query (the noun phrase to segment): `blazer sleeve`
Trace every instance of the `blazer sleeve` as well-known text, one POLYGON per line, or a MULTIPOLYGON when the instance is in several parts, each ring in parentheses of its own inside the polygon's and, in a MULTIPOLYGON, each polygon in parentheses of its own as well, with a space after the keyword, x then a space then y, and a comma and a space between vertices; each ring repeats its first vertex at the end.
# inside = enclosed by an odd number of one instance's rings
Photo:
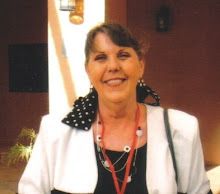
POLYGON ((192 150, 191 155, 192 153, 190 168, 189 180, 188 191, 187 193, 190 194, 207 194, 210 190, 210 186, 205 169, 203 152, 201 143, 199 129, 198 121, 194 116, 195 128, 194 133, 194 137, 192 143, 192 150))
POLYGON ((46 116, 44 116, 41 121, 40 128, 37 138, 35 142, 31 156, 27 164, 19 182, 18 187, 18 193, 21 194, 49 194, 51 189, 52 181, 52 176, 53 178, 52 172, 53 172, 51 168, 53 168, 50 163, 51 161, 49 160, 50 156, 49 150, 47 144, 48 146, 49 137, 47 127, 46 116))
POLYGON ((183 193, 192 194, 207 194, 210 189, 210 185, 207 176, 204 163, 204 159, 202 147, 199 130, 199 126, 198 119, 192 115, 178 110, 169 109, 169 119, 173 138, 174 148, 177 166, 178 178, 178 191, 183 193))

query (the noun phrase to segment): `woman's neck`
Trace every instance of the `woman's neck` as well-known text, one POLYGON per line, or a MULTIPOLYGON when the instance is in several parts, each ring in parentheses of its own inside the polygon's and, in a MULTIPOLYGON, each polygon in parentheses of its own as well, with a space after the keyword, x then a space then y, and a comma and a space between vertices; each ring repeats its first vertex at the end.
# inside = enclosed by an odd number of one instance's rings
POLYGON ((133 103, 123 103, 125 102, 119 103, 109 103, 99 102, 99 113, 101 116, 103 121, 107 126, 113 124, 114 122, 114 126, 117 125, 124 123, 125 123, 128 121, 133 121, 135 120, 135 116, 138 104, 134 101, 133 103))
POLYGON ((136 146, 141 146, 145 144, 147 140, 147 136, 146 113, 146 107, 143 105, 139 104, 135 102, 135 103, 124 105, 126 104, 121 105, 117 105, 109 107, 110 106, 105 106, 101 104, 99 104, 99 111, 97 119, 99 120, 95 122, 98 124, 98 121, 102 121, 101 122, 100 125, 95 125, 94 128, 94 132, 95 136, 102 132, 104 126, 105 130, 104 139, 105 145, 107 149, 119 151, 123 150, 124 146, 127 145, 131 145, 134 133, 135 128, 134 127, 138 124, 143 131, 143 135, 139 140, 139 144, 136 146), (139 113, 139 117, 138 121, 136 120, 137 116, 137 110, 139 113), (100 119, 101 116, 101 120, 100 119))

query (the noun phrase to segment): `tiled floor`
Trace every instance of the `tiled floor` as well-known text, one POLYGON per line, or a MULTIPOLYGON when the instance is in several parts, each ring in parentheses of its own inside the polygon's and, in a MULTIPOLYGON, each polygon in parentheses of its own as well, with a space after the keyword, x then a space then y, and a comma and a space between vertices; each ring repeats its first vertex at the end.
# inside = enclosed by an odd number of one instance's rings
POLYGON ((23 171, 25 164, 17 164, 13 166, 8 167, 5 161, 6 149, 7 148, 0 148, 0 194, 15 194, 17 191, 17 184, 23 171))
POLYGON ((0 194, 15 194, 17 191, 17 184, 20 177, 23 171, 23 165, 20 165, 9 167, 8 166, 4 164, 0 164, 0 194))

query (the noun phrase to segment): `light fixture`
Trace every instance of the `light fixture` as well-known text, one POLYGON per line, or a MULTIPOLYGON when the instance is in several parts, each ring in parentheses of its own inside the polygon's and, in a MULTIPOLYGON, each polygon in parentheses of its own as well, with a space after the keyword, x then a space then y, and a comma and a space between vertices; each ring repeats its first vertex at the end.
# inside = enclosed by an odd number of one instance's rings
POLYGON ((171 20, 171 11, 169 7, 165 5, 164 5, 160 7, 156 15, 156 30, 159 32, 166 32, 170 30, 171 20))
POLYGON ((84 0, 75 0, 75 9, 74 9, 71 11, 70 12, 69 19, 71 23, 76 24, 82 24, 84 21, 84 0))
POLYGON ((73 11, 75 8, 75 0, 60 0, 60 10, 63 11, 73 11))

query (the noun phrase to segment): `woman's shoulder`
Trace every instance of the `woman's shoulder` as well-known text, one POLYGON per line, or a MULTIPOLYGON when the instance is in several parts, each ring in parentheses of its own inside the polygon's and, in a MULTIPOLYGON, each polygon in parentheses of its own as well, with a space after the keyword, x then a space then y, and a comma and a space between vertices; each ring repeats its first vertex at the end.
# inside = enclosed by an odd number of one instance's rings
POLYGON ((63 123, 62 122, 62 117, 58 115, 54 114, 46 114, 48 115, 43 115, 41 119, 41 123, 40 127, 48 127, 53 128, 54 131, 59 129, 60 128, 64 128, 66 129, 71 128, 69 126, 63 123))
MULTIPOLYGON (((168 116, 169 122, 171 129, 173 132, 174 133, 183 135, 191 139, 193 135, 194 137, 198 132, 198 119, 193 115, 184 111, 176 109, 170 108, 168 108, 168 116)), ((161 107, 157 106, 159 107, 149 106, 147 104, 148 114, 155 118, 153 119, 158 122, 164 122, 164 118, 163 113, 165 108, 161 107)))
POLYGON ((176 135, 178 139, 178 135, 180 138, 183 137, 187 140, 192 141, 199 136, 199 127, 198 120, 194 115, 187 113, 183 111, 173 109, 169 109, 169 120, 170 126, 173 131, 174 137, 176 135))
MULTIPOLYGON (((195 122, 197 122, 197 118, 193 115, 184 111, 172 108, 166 108, 168 111, 169 119, 173 124, 188 124, 190 125, 194 123, 195 122), (187 123, 186 122, 187 120, 187 123)), ((160 116, 162 116, 163 118, 163 113, 165 109, 164 107, 158 106, 156 106, 146 105, 148 114, 152 114, 159 117, 160 116)))
POLYGON ((62 137, 67 135, 67 136, 76 132, 75 128, 73 128, 63 123, 62 122, 62 117, 58 116, 60 115, 52 114, 48 114, 42 116, 40 125, 39 134, 45 138, 49 140, 54 140, 62 138, 62 137))

